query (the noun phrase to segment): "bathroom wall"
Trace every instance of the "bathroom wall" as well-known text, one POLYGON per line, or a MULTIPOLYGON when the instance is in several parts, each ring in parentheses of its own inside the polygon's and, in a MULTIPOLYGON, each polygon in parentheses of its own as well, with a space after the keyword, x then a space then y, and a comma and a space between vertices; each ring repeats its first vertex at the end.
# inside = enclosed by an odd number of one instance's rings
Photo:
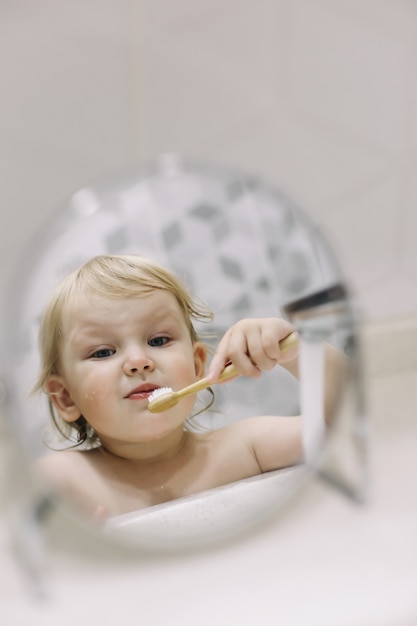
POLYGON ((167 12, 164 2, 142 2, 137 78, 140 89, 138 117, 139 154, 144 156, 171 149, 193 154, 197 152, 257 173, 286 190, 320 223, 338 252, 352 287, 360 298, 360 307, 367 318, 376 319, 417 313, 417 115, 417 4, 409 1, 331 0, 279 0, 256 2, 194 2, 180 0, 167 12))
POLYGON ((417 5, 412 0, 263 0, 257 2, 226 0, 177 0, 167 3, 160 0, 110 0, 63 3, 41 0, 35 4, 20 1, 2 3, 0 10, 0 60, 3 93, 0 104, 1 172, 0 288, 6 283, 12 263, 23 253, 31 232, 79 186, 136 160, 139 164, 164 151, 177 151, 191 157, 198 156, 253 172, 286 191, 320 224, 336 250, 364 318, 373 321, 414 316, 417 310, 417 115, 417 5))

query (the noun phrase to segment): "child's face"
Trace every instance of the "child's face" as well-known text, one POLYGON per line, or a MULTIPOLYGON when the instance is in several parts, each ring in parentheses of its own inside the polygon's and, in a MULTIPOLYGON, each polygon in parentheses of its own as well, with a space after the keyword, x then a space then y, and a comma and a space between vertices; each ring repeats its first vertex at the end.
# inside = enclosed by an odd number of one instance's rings
POLYGON ((65 313, 63 321, 63 339, 60 348, 60 374, 49 379, 47 389, 62 418, 68 422, 74 421, 82 415, 98 434, 104 446, 110 448, 112 443, 119 442, 139 443, 156 440, 181 427, 191 412, 195 397, 184 399, 171 409, 161 414, 151 414, 147 409, 148 397, 154 388, 166 386, 178 390, 203 376, 206 352, 202 343, 192 343, 183 314, 174 296, 166 291, 156 290, 148 294, 123 299, 84 294, 65 313))

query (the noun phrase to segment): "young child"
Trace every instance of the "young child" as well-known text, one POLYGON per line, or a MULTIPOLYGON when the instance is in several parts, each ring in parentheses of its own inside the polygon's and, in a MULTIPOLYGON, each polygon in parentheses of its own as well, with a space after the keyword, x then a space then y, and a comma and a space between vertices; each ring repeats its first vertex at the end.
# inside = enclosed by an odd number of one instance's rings
MULTIPOLYGON (((134 255, 97 256, 64 279, 53 295, 43 315, 40 332, 42 370, 35 389, 47 392, 54 424, 73 443, 69 448, 52 453, 39 460, 40 470, 53 487, 91 517, 111 517, 226 484, 255 475, 302 462, 301 417, 259 416, 245 419, 211 432, 192 432, 184 426, 193 409, 195 396, 187 397, 165 412, 151 414, 147 408, 149 396, 156 388, 168 386, 177 391, 206 375, 207 350, 194 329, 193 320, 211 320, 211 313, 193 300, 182 284, 169 272, 149 259, 134 255)), ((297 348, 282 354, 278 342, 294 330, 287 320, 272 318, 244 319, 233 325, 222 338, 208 368, 208 376, 214 384, 227 362, 232 361, 242 376, 257 377, 279 364, 297 377, 297 348)), ((340 352, 327 345, 326 420, 331 415, 340 385, 340 352)))

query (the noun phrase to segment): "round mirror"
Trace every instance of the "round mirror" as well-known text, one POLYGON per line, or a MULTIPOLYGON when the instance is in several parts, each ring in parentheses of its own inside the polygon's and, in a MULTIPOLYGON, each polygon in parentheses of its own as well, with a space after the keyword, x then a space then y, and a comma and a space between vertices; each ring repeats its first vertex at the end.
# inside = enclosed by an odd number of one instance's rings
MULTIPOLYGON (((68 274, 96 256, 136 254, 151 258, 174 274, 198 300, 207 304, 215 314, 212 323, 195 321, 196 330, 211 354, 227 330, 242 319, 283 318, 301 311, 300 318, 294 318, 297 331, 307 321, 307 332, 319 330, 320 340, 332 343, 342 352, 346 338, 336 310, 317 316, 310 314, 323 304, 327 306, 335 285, 339 286, 337 300, 346 303, 346 293, 340 291, 341 275, 332 253, 314 226, 298 208, 279 191, 249 176, 202 163, 185 162, 175 155, 164 155, 152 165, 79 190, 34 239, 17 272, 7 303, 8 320, 6 342, 9 373, 7 384, 10 401, 10 416, 26 449, 29 462, 37 465, 39 459, 75 445, 59 437, 51 424, 46 393, 30 394, 41 368, 38 343, 39 325, 43 310, 54 289, 68 274), (324 294, 324 300, 315 300, 315 294, 324 294)), ((309 464, 290 460, 287 466, 255 472, 247 468, 211 485, 210 480, 195 482, 199 487, 168 490, 164 478, 155 496, 156 482, 152 482, 154 497, 145 504, 115 507, 101 522, 103 532, 149 547, 160 549, 196 545, 230 537, 257 524, 273 513, 294 493, 309 474, 309 464)), ((287 368, 277 366, 255 378, 241 376, 223 385, 213 385, 215 403, 195 417, 189 429, 197 437, 222 430, 253 416, 285 416, 285 428, 290 427, 301 413, 299 382, 287 368)), ((117 470, 107 478, 119 496, 125 486, 117 470)), ((228 451, 217 461, 224 464, 223 474, 227 476, 228 451)), ((111 356, 106 344, 94 355, 111 356)), ((155 464, 153 476, 159 475, 155 464)), ((205 473, 200 462, 198 471, 205 473)))

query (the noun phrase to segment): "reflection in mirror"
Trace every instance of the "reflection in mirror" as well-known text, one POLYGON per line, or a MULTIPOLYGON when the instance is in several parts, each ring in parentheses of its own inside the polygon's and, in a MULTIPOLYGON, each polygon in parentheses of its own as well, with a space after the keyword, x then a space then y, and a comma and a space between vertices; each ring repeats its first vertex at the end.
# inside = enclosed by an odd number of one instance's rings
POLYGON ((324 434, 334 417, 346 374, 345 346, 353 332, 349 306, 333 256, 312 224, 284 195, 249 177, 205 165, 184 163, 175 155, 166 155, 148 169, 78 191, 34 243, 20 272, 11 299, 12 332, 8 338, 10 386, 22 440, 48 486, 89 519, 101 521, 109 532, 135 533, 159 545, 183 537, 201 543, 209 530, 231 535, 241 526, 250 526, 292 493, 321 450, 324 434), (165 411, 153 414, 147 409, 150 394, 162 386, 177 391, 208 375, 211 386, 200 395, 190 394, 165 411), (236 367, 237 376, 222 384, 215 384, 228 361, 236 367), (299 339, 286 350, 278 345, 295 330, 299 339), (299 386, 299 375, 313 384, 299 386), (53 425, 46 426, 50 412, 53 425))

